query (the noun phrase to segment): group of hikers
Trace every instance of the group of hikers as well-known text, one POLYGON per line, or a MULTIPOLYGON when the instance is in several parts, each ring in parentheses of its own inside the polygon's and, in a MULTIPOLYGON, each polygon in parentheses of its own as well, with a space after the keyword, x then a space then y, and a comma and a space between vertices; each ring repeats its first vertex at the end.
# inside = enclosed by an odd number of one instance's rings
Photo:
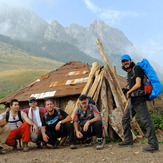
MULTIPOLYGON (((3 147, 3 143, 13 147, 13 149, 17 149, 17 140, 22 139, 23 145, 23 151, 25 152, 29 151, 28 141, 29 142, 37 143, 36 144, 38 148, 46 148, 48 144, 52 148, 56 148, 59 144, 58 138, 69 136, 70 149, 76 149, 76 141, 78 140, 84 142, 86 147, 91 146, 92 142, 92 137, 96 135, 96 143, 97 141, 96 149, 98 150, 103 149, 102 124, 100 113, 96 105, 89 103, 89 99, 87 95, 83 94, 79 95, 80 106, 76 109, 73 120, 66 112, 59 108, 55 107, 53 99, 45 99, 45 108, 37 106, 37 100, 34 96, 29 98, 29 104, 30 108, 19 110, 19 101, 16 99, 11 99, 9 108, 5 112, 0 115, 0 154, 5 154, 6 152, 3 147)), ((127 53, 121 57, 121 61, 123 70, 127 71, 128 75, 129 89, 126 96, 130 101, 132 105, 132 109, 128 103, 125 108, 123 117, 122 118, 122 123, 124 134, 125 141, 119 144, 119 146, 124 147, 133 146, 133 139, 131 131, 130 121, 132 120, 131 115, 132 112, 132 118, 137 113, 146 128, 148 137, 148 146, 141 149, 144 151, 149 152, 159 151, 158 142, 155 132, 154 125, 152 121, 146 104, 147 96, 144 94, 133 95, 135 91, 139 90, 143 90, 143 83, 144 73, 140 66, 135 65, 131 58, 127 53), (134 77, 132 70, 134 66, 134 77)))

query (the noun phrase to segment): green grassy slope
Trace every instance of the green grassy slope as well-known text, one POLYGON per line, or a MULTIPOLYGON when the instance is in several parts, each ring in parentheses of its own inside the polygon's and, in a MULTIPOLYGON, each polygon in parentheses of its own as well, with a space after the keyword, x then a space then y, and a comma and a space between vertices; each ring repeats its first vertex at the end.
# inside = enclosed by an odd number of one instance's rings
POLYGON ((13 47, 13 46, 3 43, 0 42, 0 98, 1 98, 25 86, 29 84, 47 73, 63 65, 63 63, 48 59, 44 58, 36 57, 32 56, 21 50, 13 47))

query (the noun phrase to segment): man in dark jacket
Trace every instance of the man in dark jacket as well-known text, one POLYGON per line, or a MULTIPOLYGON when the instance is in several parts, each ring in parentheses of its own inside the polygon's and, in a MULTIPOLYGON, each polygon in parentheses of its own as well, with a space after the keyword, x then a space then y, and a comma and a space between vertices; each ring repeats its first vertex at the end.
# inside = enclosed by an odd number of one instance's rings
POLYGON ((158 141, 156 136, 155 131, 154 125, 152 121, 146 104, 146 99, 147 101, 148 97, 144 92, 144 82, 143 84, 144 78, 144 72, 140 66, 136 65, 135 64, 131 59, 131 57, 127 54, 126 54, 121 57, 122 67, 122 69, 128 72, 129 91, 127 93, 128 104, 125 108, 125 110, 124 114, 122 118, 122 122, 124 133, 125 141, 119 144, 119 146, 132 146, 133 144, 133 138, 132 136, 130 122, 135 115, 137 112, 137 114, 146 128, 147 133, 148 137, 148 142, 149 146, 142 148, 143 151, 149 152, 153 152, 158 150, 159 149, 158 145, 158 141))

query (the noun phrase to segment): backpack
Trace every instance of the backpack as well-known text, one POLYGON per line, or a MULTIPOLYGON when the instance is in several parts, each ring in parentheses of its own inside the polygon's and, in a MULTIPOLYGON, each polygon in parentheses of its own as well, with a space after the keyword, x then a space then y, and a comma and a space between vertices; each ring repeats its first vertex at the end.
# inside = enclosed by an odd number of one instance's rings
POLYGON ((10 111, 6 112, 6 122, 9 123, 7 122, 14 123, 20 121, 23 123, 23 121, 21 117, 21 112, 22 111, 18 110, 18 116, 19 120, 15 121, 8 121, 9 119, 9 112, 10 111))
MULTIPOLYGON (((88 104, 91 104, 96 106, 99 112, 98 106, 93 99, 89 96, 87 96, 88 102, 88 104)), ((92 110, 93 110, 93 109, 92 108, 92 110)))
POLYGON ((149 100, 150 101, 157 97, 161 94, 162 90, 162 85, 158 77, 157 76, 157 75, 153 68, 148 61, 149 60, 143 59, 142 61, 137 63, 137 65, 139 65, 143 70, 145 74, 144 90, 144 91, 146 94, 150 94, 149 97, 148 101, 149 100))

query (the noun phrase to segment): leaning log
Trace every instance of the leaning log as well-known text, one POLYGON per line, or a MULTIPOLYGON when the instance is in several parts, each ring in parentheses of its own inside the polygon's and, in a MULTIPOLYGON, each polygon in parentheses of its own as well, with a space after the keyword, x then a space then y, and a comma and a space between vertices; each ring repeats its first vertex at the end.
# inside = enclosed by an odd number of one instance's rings
POLYGON ((116 89, 117 91, 120 96, 124 107, 125 107, 125 106, 127 102, 125 97, 123 93, 119 83, 112 69, 109 61, 108 58, 107 58, 102 45, 100 41, 98 40, 100 39, 96 39, 96 42, 100 52, 105 64, 106 65, 110 75, 111 75, 114 85, 115 83, 116 89))
POLYGON ((102 136, 107 137, 108 135, 108 104, 107 100, 106 85, 105 80, 104 78, 102 84, 101 88, 101 92, 100 96, 102 104, 101 113, 102 111, 102 121, 103 123, 104 135, 102 136))

